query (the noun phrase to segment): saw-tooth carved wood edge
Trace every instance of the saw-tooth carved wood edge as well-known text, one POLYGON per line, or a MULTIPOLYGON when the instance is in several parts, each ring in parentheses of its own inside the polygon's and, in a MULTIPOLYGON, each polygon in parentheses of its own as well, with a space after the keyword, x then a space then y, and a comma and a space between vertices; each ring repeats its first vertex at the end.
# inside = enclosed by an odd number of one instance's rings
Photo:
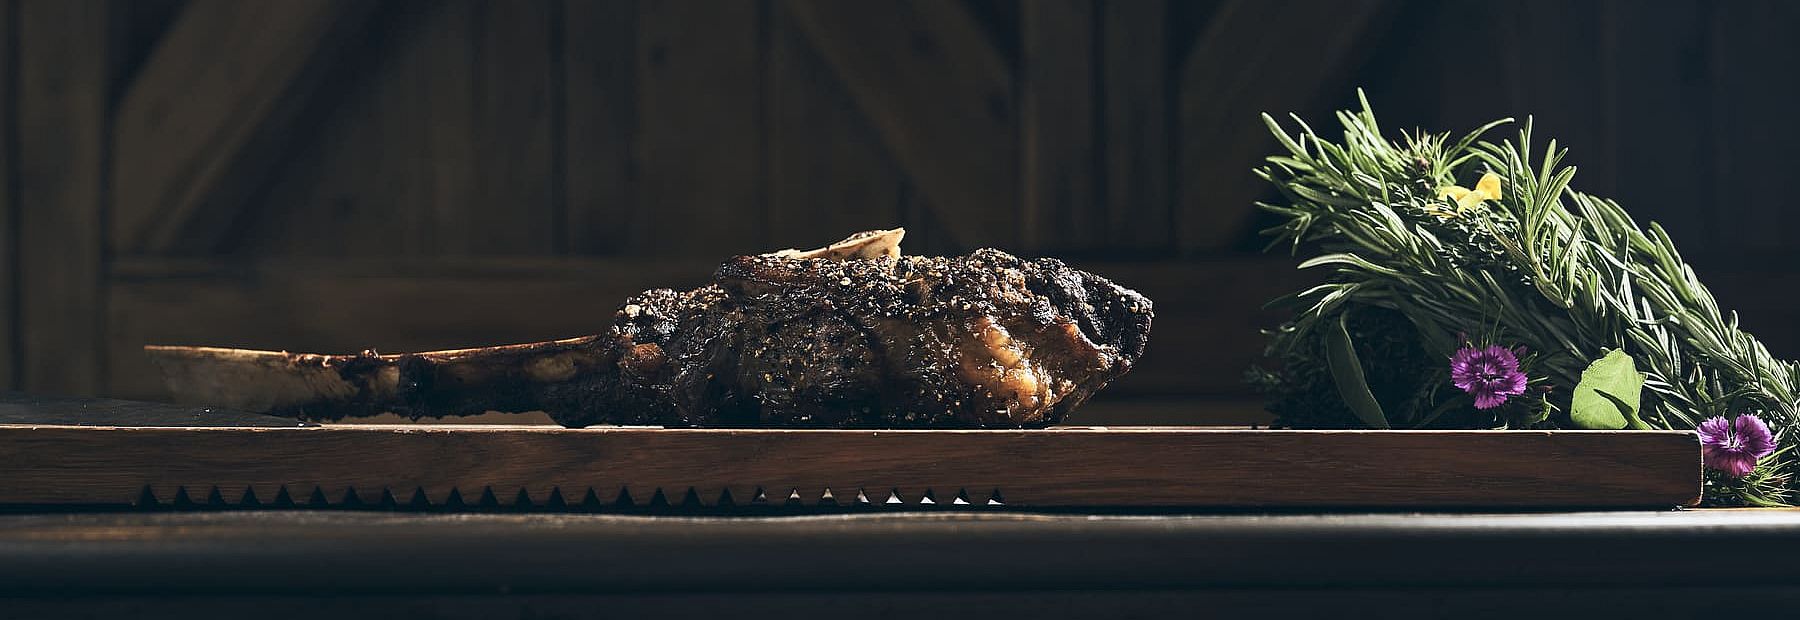
POLYGON ((469 491, 453 487, 435 495, 418 486, 411 489, 342 487, 341 492, 318 486, 292 488, 288 485, 259 485, 240 487, 181 485, 144 485, 133 504, 140 507, 378 507, 382 506, 432 508, 453 507, 498 507, 564 509, 647 508, 718 508, 771 506, 830 507, 1004 507, 1004 500, 999 488, 984 492, 958 488, 952 493, 940 494, 932 489, 910 492, 894 487, 874 492, 859 486, 815 489, 789 487, 772 495, 763 486, 752 487, 740 495, 722 487, 718 493, 704 492, 695 486, 616 488, 579 487, 572 495, 561 487, 504 489, 485 487, 469 491))

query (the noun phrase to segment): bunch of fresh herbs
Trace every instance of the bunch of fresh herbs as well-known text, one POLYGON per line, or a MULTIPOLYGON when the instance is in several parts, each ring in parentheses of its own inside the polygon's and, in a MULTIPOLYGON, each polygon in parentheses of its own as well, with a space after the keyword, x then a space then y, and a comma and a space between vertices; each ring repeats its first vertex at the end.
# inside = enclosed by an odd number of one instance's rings
POLYGON ((1786 503, 1790 487, 1783 461, 1794 445, 1800 366, 1774 357, 1720 308, 1658 224, 1641 227, 1615 202, 1571 189, 1575 172, 1554 140, 1539 148, 1527 119, 1514 138, 1493 142, 1484 136, 1512 119, 1496 121, 1460 137, 1417 132, 1393 141, 1384 136, 1365 97, 1361 110, 1338 113, 1342 138, 1328 140, 1296 116, 1297 133, 1264 116, 1285 151, 1256 172, 1279 188, 1284 201, 1259 205, 1284 221, 1266 231, 1277 247, 1314 254, 1301 267, 1329 270, 1326 283, 1275 301, 1295 311, 1292 320, 1270 332, 1270 352, 1281 368, 1253 370, 1252 380, 1268 393, 1279 424, 1293 427, 1691 429, 1715 417, 1721 434, 1707 446, 1709 458, 1745 454, 1743 435, 1755 439, 1756 426, 1781 449, 1748 455, 1756 469, 1741 475, 1709 473, 1707 498, 1713 503, 1768 505, 1786 503))

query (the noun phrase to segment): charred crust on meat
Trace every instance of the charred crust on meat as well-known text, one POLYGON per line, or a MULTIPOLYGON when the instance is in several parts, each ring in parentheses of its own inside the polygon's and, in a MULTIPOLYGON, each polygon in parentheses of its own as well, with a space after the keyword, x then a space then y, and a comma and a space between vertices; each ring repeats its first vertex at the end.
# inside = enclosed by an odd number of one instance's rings
MULTIPOLYGON (((635 359, 646 342, 656 344, 670 373, 631 373, 639 362, 621 362, 621 375, 642 394, 666 395, 662 425, 793 427, 1027 427, 1054 424, 1107 383, 1128 371, 1146 347, 1153 310, 1149 300, 1104 278, 1070 268, 1057 259, 1026 260, 990 248, 959 257, 798 258, 778 255, 739 256, 723 262, 710 285, 685 293, 653 290, 627 301, 612 331, 624 359, 635 359)), ((559 421, 594 424, 620 421, 551 410, 559 421)))

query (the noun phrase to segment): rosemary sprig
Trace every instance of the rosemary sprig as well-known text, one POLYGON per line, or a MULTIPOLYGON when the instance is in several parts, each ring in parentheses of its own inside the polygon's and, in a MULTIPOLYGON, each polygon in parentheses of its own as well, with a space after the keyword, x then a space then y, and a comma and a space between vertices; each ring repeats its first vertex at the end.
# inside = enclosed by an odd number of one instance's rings
MULTIPOLYGON (((1447 358, 1469 333, 1491 333, 1498 341, 1524 345, 1536 354, 1533 370, 1567 398, 1588 362, 1615 348, 1633 356, 1647 375, 1641 417, 1662 428, 1690 429, 1710 415, 1753 412, 1770 423, 1784 449, 1794 449, 1800 365, 1776 358, 1719 306, 1658 224, 1640 227, 1618 203, 1571 189, 1575 167, 1561 165, 1566 152, 1553 140, 1536 152, 1529 118, 1514 138, 1491 143, 1483 136, 1512 119, 1497 121, 1454 139, 1445 134, 1414 133, 1394 142, 1384 137, 1365 96, 1360 110, 1340 112, 1341 140, 1327 141, 1296 115, 1299 132, 1291 133, 1267 114, 1263 118, 1285 151, 1256 172, 1279 187, 1284 204, 1259 204, 1285 221, 1264 232, 1292 251, 1319 249, 1302 267, 1330 269, 1329 282, 1287 298, 1302 305, 1294 321, 1273 333, 1272 351, 1287 354, 1325 333, 1326 320, 1355 307, 1376 307, 1397 312, 1409 320, 1426 350, 1447 358), (1442 189, 1492 172, 1502 178, 1503 196, 1468 209, 1442 196, 1442 189)), ((1739 491, 1752 503, 1778 503, 1783 492, 1764 479, 1739 491)))

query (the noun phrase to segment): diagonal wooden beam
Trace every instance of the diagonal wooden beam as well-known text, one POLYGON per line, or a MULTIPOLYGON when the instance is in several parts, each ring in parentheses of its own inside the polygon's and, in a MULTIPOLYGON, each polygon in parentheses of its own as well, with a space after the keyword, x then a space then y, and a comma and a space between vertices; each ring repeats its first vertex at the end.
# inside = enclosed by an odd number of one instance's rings
POLYGON ((1181 248, 1189 252, 1228 249, 1240 242, 1255 215, 1254 201, 1265 193, 1267 184, 1250 173, 1277 146, 1258 116, 1265 111, 1278 115, 1288 111, 1312 108, 1347 90, 1349 81, 1392 20, 1398 2, 1392 0, 1322 4, 1305 0, 1228 0, 1219 5, 1186 58, 1180 85, 1178 218, 1181 248), (1270 24, 1282 24, 1279 32, 1271 31, 1270 24))
POLYGON ((840 2, 836 0, 792 0, 782 5, 823 55, 904 167, 919 185, 935 212, 965 248, 983 245, 1013 246, 1020 239, 1018 165, 1018 118, 1010 70, 963 4, 954 0, 840 2))
POLYGON ((275 164, 277 150, 258 141, 280 139, 350 32, 363 24, 379 3, 354 0, 285 0, 278 2, 244 2, 237 0, 195 0, 189 3, 149 57, 118 106, 115 122, 111 243, 121 253, 166 253, 185 242, 209 246, 208 237, 222 233, 239 202, 214 196, 221 188, 255 180, 275 164))

